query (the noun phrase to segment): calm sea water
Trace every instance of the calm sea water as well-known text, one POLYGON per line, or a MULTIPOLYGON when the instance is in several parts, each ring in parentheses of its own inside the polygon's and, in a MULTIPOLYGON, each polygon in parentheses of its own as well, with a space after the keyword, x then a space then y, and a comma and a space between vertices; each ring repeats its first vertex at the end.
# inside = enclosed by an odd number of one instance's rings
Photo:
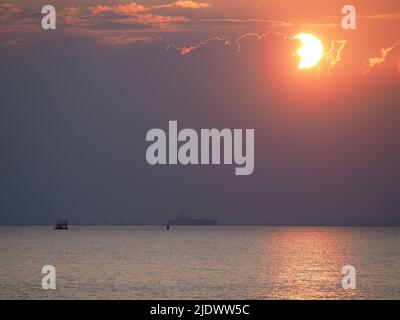
POLYGON ((174 227, 168 231, 162 226, 134 227, 95 227, 73 226, 67 231, 56 231, 47 226, 0 227, 0 298, 39 299, 112 299, 315 299, 400 299, 400 228, 346 228, 218 227, 174 227), (41 287, 41 267, 47 264, 54 265, 57 272, 57 290, 44 291, 41 287), (357 290, 343 290, 341 284, 341 268, 349 263, 357 269, 357 290))

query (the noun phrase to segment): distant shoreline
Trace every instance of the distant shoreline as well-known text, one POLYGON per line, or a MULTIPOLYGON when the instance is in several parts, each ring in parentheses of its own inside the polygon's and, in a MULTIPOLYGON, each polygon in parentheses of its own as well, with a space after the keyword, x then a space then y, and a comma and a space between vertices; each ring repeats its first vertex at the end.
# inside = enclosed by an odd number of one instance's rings
MULTIPOLYGON (((207 228, 230 227, 294 227, 292 228, 301 227, 376 227, 389 228, 400 227, 400 221, 395 223, 363 223, 321 224, 219 224, 210 226, 208 225, 171 225, 171 228, 198 227, 207 228)), ((134 224, 111 224, 83 223, 69 223, 70 226, 107 227, 121 227, 140 226, 144 226, 165 227, 167 224, 142 224, 138 223, 134 224)), ((13 226, 53 226, 56 224, 44 223, 0 223, 0 227, 13 226)))

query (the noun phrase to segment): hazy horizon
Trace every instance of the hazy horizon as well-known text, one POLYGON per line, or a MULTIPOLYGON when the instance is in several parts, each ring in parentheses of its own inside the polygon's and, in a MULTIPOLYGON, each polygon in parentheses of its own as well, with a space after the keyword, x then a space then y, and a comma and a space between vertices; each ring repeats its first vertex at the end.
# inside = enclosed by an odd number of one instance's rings
MULTIPOLYGON (((280 224, 256 223, 252 224, 240 223, 228 223, 220 222, 214 227, 223 226, 237 226, 282 227, 372 227, 395 228, 400 227, 400 219, 395 220, 374 220, 352 221, 336 221, 320 223, 314 222, 315 223, 293 224, 284 223, 280 224)), ((79 222, 72 220, 66 220, 69 226, 146 226, 160 226, 165 227, 167 224, 167 220, 165 223, 159 222, 152 223, 123 221, 119 222, 97 222, 91 221, 83 222, 79 222)), ((58 220, 53 221, 43 220, 31 222, 23 221, 25 222, 12 221, 0 223, 0 226, 54 226, 58 220)), ((170 226, 176 228, 184 227, 184 225, 172 225, 170 226)), ((58 219, 62 221, 66 219, 58 219)), ((198 227, 203 227, 199 225, 198 227)))

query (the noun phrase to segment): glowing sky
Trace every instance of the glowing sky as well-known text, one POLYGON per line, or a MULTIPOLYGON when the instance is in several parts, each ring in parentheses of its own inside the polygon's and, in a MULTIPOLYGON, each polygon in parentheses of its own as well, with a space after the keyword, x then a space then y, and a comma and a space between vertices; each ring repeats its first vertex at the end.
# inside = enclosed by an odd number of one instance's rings
POLYGON ((400 206, 399 146, 400 124, 400 2, 371 0, 353 1, 358 13, 357 31, 346 31, 341 28, 341 1, 290 0, 270 1, 241 0, 201 1, 52 1, 58 10, 57 31, 40 30, 40 9, 47 1, 24 1, 0 2, 0 80, 1 94, 0 141, 2 148, 0 222, 52 221, 60 217, 77 222, 163 222, 182 209, 195 215, 208 215, 230 223, 328 223, 335 221, 397 219, 400 206), (254 128, 256 132, 255 174, 245 180, 232 177, 230 168, 208 168, 150 167, 145 162, 145 132, 154 127, 166 128, 169 120, 176 120, 184 126, 195 128, 254 128), (322 40, 326 54, 317 69, 298 70, 299 59, 295 53, 300 43, 292 36, 304 32, 312 33, 322 40))
MULTIPOLYGON (((299 32, 310 32, 320 37, 328 49, 333 49, 332 53, 338 60, 345 56, 341 64, 349 71, 365 72, 365 65, 374 65, 385 60, 387 52, 394 56, 397 52, 391 52, 393 47, 398 51, 397 44, 400 38, 400 32, 398 26, 400 15, 400 5, 398 1, 354 1, 358 16, 358 31, 352 32, 341 29, 341 1, 327 1, 322 4, 316 4, 312 1, 253 1, 150 1, 142 2, 120 1, 80 1, 80 2, 60 0, 53 3, 58 10, 58 24, 57 37, 77 38, 93 42, 92 46, 108 44, 112 46, 123 45, 131 45, 138 42, 155 42, 161 38, 183 49, 185 53, 190 52, 186 50, 212 38, 219 37, 224 42, 229 39, 231 45, 235 45, 236 39, 249 33, 263 35, 269 31, 278 32, 285 36, 292 36, 299 32)), ((47 38, 39 28, 41 1, 15 1, 0 5, 0 18, 4 27, 0 34, 0 42, 6 46, 26 46, 39 43, 47 38)))

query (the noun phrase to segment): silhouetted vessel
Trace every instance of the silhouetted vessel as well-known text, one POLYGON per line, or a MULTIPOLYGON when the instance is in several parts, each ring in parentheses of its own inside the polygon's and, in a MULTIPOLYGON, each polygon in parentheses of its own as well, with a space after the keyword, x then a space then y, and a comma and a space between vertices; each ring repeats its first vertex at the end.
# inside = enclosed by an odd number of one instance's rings
POLYGON ((199 226, 212 226, 217 224, 219 220, 204 218, 202 217, 198 219, 188 218, 186 214, 184 212, 180 212, 175 220, 170 220, 168 221, 168 225, 187 225, 192 226, 190 225, 199 226))
POLYGON ((58 230, 68 230, 68 225, 67 221, 59 220, 56 224, 55 229, 58 230))

